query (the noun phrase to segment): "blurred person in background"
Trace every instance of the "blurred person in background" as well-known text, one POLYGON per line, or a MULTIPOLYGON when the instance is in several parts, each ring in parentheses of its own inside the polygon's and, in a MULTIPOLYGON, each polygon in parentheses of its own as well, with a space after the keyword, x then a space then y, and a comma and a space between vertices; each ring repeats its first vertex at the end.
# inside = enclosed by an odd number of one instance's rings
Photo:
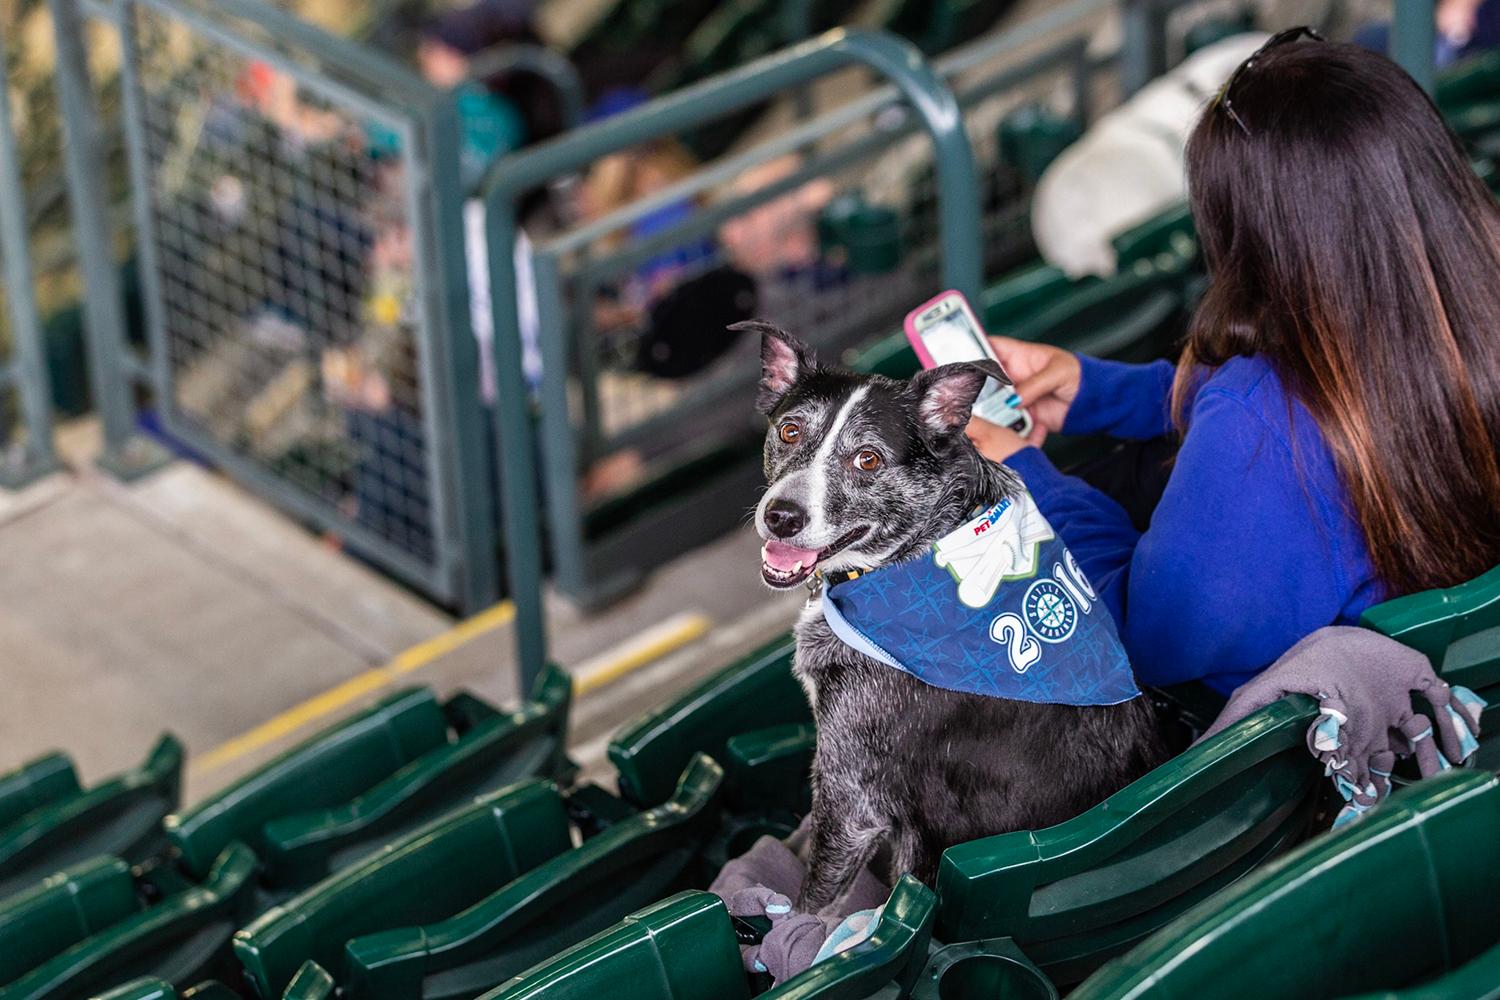
MULTIPOLYGON (((1434 58, 1436 67, 1442 68, 1469 56, 1500 46, 1500 0, 1438 0, 1435 6, 1436 33, 1434 58)), ((1386 52, 1389 46, 1391 26, 1389 22, 1381 22, 1363 27, 1354 37, 1356 43, 1379 52, 1386 52)))
POLYGON ((1392 597, 1463 583, 1500 563, 1500 226, 1500 209, 1432 102, 1411 77, 1384 56, 1295 29, 1279 34, 1243 63, 1202 113, 1187 147, 1190 201, 1210 280, 1179 363, 1126 364, 1086 358, 1046 345, 993 337, 996 352, 1038 425, 1031 441, 978 419, 969 430, 983 455, 1014 467, 1112 612, 1138 677, 1153 686, 1200 680, 1227 695, 1323 625, 1355 625, 1364 609, 1392 597), (1181 433, 1181 446, 1148 488, 1158 497, 1144 532, 1114 497, 1056 469, 1035 444, 1058 431, 1144 441, 1181 433))
POLYGON ((471 60, 475 55, 506 43, 534 40, 535 34, 531 27, 531 4, 492 0, 485 0, 472 6, 444 13, 423 26, 417 50, 417 64, 424 78, 435 86, 452 92, 458 112, 460 132, 460 180, 466 192, 478 185, 490 163, 500 155, 520 147, 529 139, 525 116, 509 97, 491 90, 486 83, 471 76, 471 60))

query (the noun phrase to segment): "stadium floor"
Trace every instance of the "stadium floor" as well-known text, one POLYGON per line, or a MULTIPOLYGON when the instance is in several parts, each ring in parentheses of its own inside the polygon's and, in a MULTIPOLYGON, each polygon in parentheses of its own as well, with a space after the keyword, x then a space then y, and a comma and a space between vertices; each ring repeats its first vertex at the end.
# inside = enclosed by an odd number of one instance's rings
MULTIPOLYGON (((93 429, 86 424, 67 429, 63 450, 71 468, 6 499, 0 513, 0 673, 0 761, 9 767, 53 747, 70 751, 88 782, 139 759, 161 729, 171 729, 188 747, 187 801, 212 791, 314 730, 375 700, 396 685, 430 684, 442 694, 463 686, 502 705, 516 702, 513 638, 508 604, 457 622, 305 532, 224 479, 181 461, 133 484, 120 484, 90 469, 93 429)), ((758 540, 740 531, 662 567, 643 589, 599 615, 585 617, 558 595, 547 597, 552 658, 579 678, 573 726, 575 755, 589 773, 602 776, 604 742, 619 723, 787 627, 801 602, 798 595, 772 595, 758 582, 758 540)))

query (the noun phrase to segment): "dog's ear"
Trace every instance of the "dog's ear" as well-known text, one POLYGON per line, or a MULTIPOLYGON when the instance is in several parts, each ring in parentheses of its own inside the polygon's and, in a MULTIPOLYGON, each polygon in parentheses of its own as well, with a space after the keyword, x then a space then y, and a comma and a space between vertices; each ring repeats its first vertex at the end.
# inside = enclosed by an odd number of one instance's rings
POLYGON ((1004 386, 1013 384, 997 361, 989 359, 975 361, 956 362, 920 372, 910 380, 918 395, 918 412, 923 433, 933 438, 944 438, 963 431, 969 421, 973 405, 989 378, 995 378, 1004 386))
POLYGON ((749 320, 729 326, 730 331, 757 331, 762 337, 761 349, 762 369, 756 406, 768 417, 798 379, 814 367, 815 357, 812 349, 773 324, 757 320, 749 320))

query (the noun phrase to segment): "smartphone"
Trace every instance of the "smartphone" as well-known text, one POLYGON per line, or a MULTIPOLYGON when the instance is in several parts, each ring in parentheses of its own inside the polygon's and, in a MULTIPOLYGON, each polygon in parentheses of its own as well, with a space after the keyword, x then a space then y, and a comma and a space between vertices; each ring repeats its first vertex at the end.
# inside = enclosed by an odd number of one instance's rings
MULTIPOLYGON (((907 314, 904 326, 906 334, 925 369, 956 362, 989 359, 998 361, 977 319, 962 293, 949 289, 907 314)), ((990 378, 973 406, 973 414, 998 425, 1008 427, 1024 437, 1029 435, 1033 426, 1031 415, 1020 406, 1020 399, 1010 387, 990 378)))

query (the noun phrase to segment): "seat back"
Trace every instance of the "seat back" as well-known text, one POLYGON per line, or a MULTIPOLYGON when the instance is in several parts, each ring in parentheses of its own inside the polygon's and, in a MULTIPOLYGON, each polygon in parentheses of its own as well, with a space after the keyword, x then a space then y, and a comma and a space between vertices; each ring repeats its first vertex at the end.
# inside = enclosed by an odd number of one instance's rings
POLYGON ((28 812, 0 831, 0 899, 64 868, 107 853, 132 863, 158 853, 164 844, 161 819, 179 804, 183 751, 176 739, 164 733, 140 766, 78 794, 62 796, 28 812))
POLYGON ((674 892, 707 882, 700 856, 718 822, 723 769, 701 753, 691 760, 669 802, 613 825, 577 847, 534 868, 465 911, 443 922, 359 937, 347 944, 349 975, 345 993, 351 999, 471 996, 500 984, 538 962, 619 921, 627 915, 674 892))
POLYGON ((811 714, 803 690, 790 671, 796 644, 789 634, 764 645, 661 708, 649 712, 621 729, 610 743, 607 755, 616 768, 621 796, 640 806, 656 805, 671 796, 681 774, 696 753, 705 753, 721 761, 727 740, 737 734, 776 725, 811 721, 811 714))
POLYGON ((24 815, 44 806, 80 793, 80 787, 71 761, 62 753, 52 753, 37 758, 6 774, 0 774, 0 831, 24 815))
POLYGON ((129 866, 118 858, 102 856, 46 878, 31 889, 13 895, 0 904, 0 988, 73 945, 138 912, 143 905, 137 897, 129 866))
POLYGON ((181 865, 192 877, 202 877, 216 858, 232 841, 242 840, 262 855, 267 849, 262 827, 270 820, 280 816, 343 803, 365 791, 421 755, 446 743, 447 724, 432 692, 425 688, 412 688, 393 693, 374 706, 319 733, 188 810, 166 817, 165 828, 174 846, 181 852, 181 865))
POLYGON ((236 933, 233 946, 246 975, 260 997, 276 997, 292 980, 304 961, 311 959, 337 975, 343 969, 345 943, 353 938, 392 928, 436 922, 464 910, 532 868, 572 848, 571 836, 562 800, 553 784, 535 779, 486 796, 419 829, 380 852, 338 872, 264 914, 236 933))
POLYGON ((1142 260, 1148 260, 1162 254, 1171 254, 1187 260, 1197 259, 1198 247, 1191 211, 1186 202, 1158 214, 1115 236, 1111 242, 1116 253, 1118 265, 1121 269, 1127 269, 1142 260))
POLYGON ((1298 695, 1274 703, 1162 765, 1084 814, 1050 828, 1004 834, 952 847, 943 855, 938 881, 938 937, 951 943, 1009 936, 1058 984, 1078 982, 1098 965, 1148 935, 1191 906, 1302 839, 1322 783, 1318 762, 1306 752, 1305 732, 1317 713, 1313 699, 1298 695))
POLYGON ((68 1000, 89 995, 135 977, 155 977, 170 982, 197 982, 225 957, 230 936, 255 907, 255 857, 249 849, 235 843, 216 861, 204 882, 116 922, 49 959, 0 990, 0 1000, 68 1000))
POLYGON ((1407 988, 1370 993, 1350 1000, 1500 1000, 1500 945, 1497 945, 1456 970, 1407 988))
POLYGON ((1427 591, 1387 601, 1364 612, 1361 623, 1425 654, 1436 672, 1448 682, 1467 686, 1483 696, 1488 691, 1500 692, 1500 566, 1475 579, 1454 587, 1427 591))
POLYGON ((1073 995, 1078 1000, 1147 997, 1168 999, 1205 996, 1222 989, 1226 979, 1255 984, 1256 994, 1294 1000, 1339 996, 1418 985, 1448 971, 1461 969, 1500 943, 1500 921, 1495 920, 1500 875, 1500 778, 1483 772, 1453 770, 1404 789, 1354 824, 1319 838, 1186 913, 1130 953, 1101 970, 1073 995))
POLYGON ((263 831, 268 878, 276 886, 303 887, 353 862, 383 844, 399 838, 476 795, 531 777, 562 779, 569 768, 565 748, 572 684, 570 675, 550 664, 538 679, 532 699, 513 712, 500 714, 469 695, 456 695, 442 711, 451 720, 460 715, 478 716, 467 726, 458 725, 460 737, 422 755, 365 792, 340 804, 279 817, 265 824, 263 831))
POLYGON ((1490 771, 1500 771, 1500 566, 1476 578, 1454 587, 1423 592, 1387 601, 1366 611, 1360 620, 1363 626, 1374 629, 1425 654, 1439 676, 1450 683, 1469 687, 1489 703, 1481 714, 1480 746, 1471 760, 1477 766, 1490 771))
POLYGON ((722 900, 708 892, 684 891, 627 917, 622 922, 556 955, 483 996, 481 1000, 663 1000, 748 1000, 749 992, 734 931, 722 900))
POLYGON ((1145 360, 1161 356, 1181 332, 1184 282, 1191 258, 1172 252, 1139 259, 1111 279, 1084 285, 1018 322, 995 324, 986 309, 986 328, 1019 339, 1047 343, 1089 355, 1126 360, 1145 360))

